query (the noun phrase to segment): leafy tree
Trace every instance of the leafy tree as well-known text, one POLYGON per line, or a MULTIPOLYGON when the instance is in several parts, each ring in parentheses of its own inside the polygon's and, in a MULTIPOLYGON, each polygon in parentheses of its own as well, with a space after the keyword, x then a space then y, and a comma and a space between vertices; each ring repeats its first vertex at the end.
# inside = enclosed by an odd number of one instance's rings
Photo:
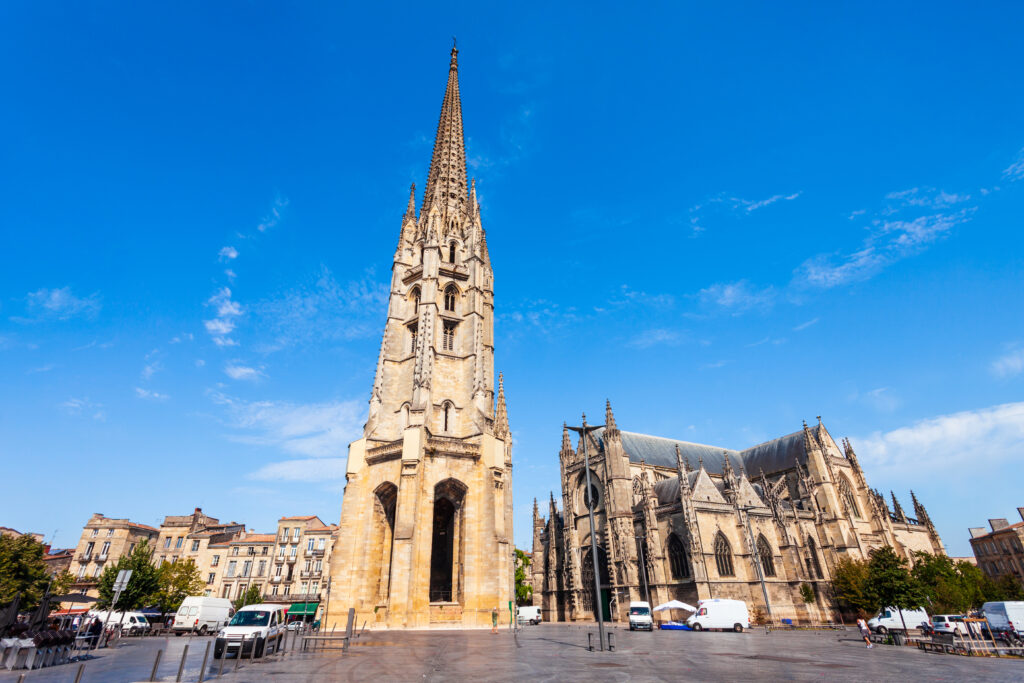
POLYGON ((1024 584, 1014 576, 1009 574, 1004 574, 994 581, 990 590, 990 600, 995 601, 1017 601, 1024 600, 1024 584))
POLYGON ((19 594, 21 595, 20 611, 35 609, 50 583, 44 560, 45 546, 30 535, 12 536, 2 535, 0 539, 0 604, 7 604, 19 594))
POLYGON ((816 595, 812 586, 808 583, 801 583, 800 590, 801 598, 804 603, 812 603, 816 602, 816 595))
POLYGON ((106 566, 97 583, 99 598, 96 604, 101 609, 109 609, 114 596, 113 585, 120 570, 132 570, 132 575, 115 608, 120 611, 138 609, 150 603, 159 590, 158 571, 151 563, 151 551, 147 541, 143 539, 135 548, 131 554, 121 556, 116 563, 106 566))
POLYGON ((233 602, 233 606, 236 611, 247 605, 263 603, 262 594, 260 588, 255 585, 250 585, 243 595, 238 598, 233 602))
POLYGON ((517 548, 515 551, 515 581, 516 605, 531 605, 533 588, 528 581, 526 570, 530 567, 531 561, 524 551, 517 548))
MULTIPOLYGON (((74 576, 66 570, 52 576, 50 587, 51 595, 58 596, 64 595, 70 592, 72 586, 75 581, 74 576)), ((52 603, 53 610, 61 609, 60 603, 52 603)))
MULTIPOLYGON (((866 588, 866 595, 878 609, 893 607, 902 610, 920 608, 927 604, 927 596, 919 583, 911 574, 907 567, 907 561, 897 555, 891 547, 885 546, 871 551, 868 567, 868 582, 866 588)), ((910 626, 916 627, 917 623, 910 626)))
POLYGON ((848 614, 854 614, 858 617, 867 617, 875 608, 873 601, 867 596, 868 572, 868 562, 847 557, 841 557, 832 571, 834 592, 841 611, 848 614))
POLYGON ((192 595, 201 595, 205 585, 201 577, 200 571, 193 559, 189 559, 163 564, 157 571, 158 589, 154 597, 155 603, 163 615, 177 611, 185 597, 192 595))

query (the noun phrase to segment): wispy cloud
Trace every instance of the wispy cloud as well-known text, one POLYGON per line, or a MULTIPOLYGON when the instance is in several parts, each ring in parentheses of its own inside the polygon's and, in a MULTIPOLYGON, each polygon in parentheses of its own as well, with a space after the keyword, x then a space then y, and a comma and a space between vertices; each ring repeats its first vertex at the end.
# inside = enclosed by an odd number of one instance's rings
POLYGON ((59 405, 64 411, 70 415, 77 416, 88 416, 97 421, 104 421, 106 416, 103 404, 96 403, 87 398, 71 398, 59 405))
POLYGON ((801 331, 806 329, 814 325, 819 322, 820 318, 816 317, 810 320, 793 327, 793 331, 801 331))
POLYGON ((920 207, 939 209, 965 202, 971 199, 971 195, 950 193, 932 188, 921 188, 915 187, 910 189, 897 192, 893 192, 886 195, 886 199, 892 200, 901 206, 920 207))
POLYGON ((216 317, 210 320, 205 320, 204 325, 216 345, 224 347, 237 346, 237 342, 230 337, 231 333, 235 330, 237 318, 242 315, 243 309, 232 297, 231 289, 227 287, 222 287, 207 301, 207 305, 215 309, 216 317))
POLYGON ((288 205, 289 201, 287 198, 277 197, 274 202, 269 212, 262 220, 257 227, 258 232, 264 232, 277 226, 282 218, 284 210, 288 205))
POLYGON ((1006 353, 996 359, 991 363, 990 370, 995 377, 1002 378, 1006 378, 1018 375, 1024 370, 1024 345, 1016 343, 1008 345, 1006 353))
POLYGON ((80 297, 74 294, 69 287, 51 289, 43 288, 30 293, 26 296, 27 308, 31 318, 12 318, 23 323, 35 320, 66 320, 76 317, 83 317, 89 319, 95 318, 102 306, 99 294, 95 293, 85 297, 80 297))
POLYGON ((875 432, 868 436, 852 440, 862 460, 879 469, 894 471, 913 472, 919 476, 930 472, 936 476, 947 477, 951 471, 962 471, 965 463, 970 463, 970 469, 979 472, 992 472, 1000 462, 1016 462, 1024 448, 1024 401, 919 420, 911 425, 887 432, 875 432))
POLYGON ((791 194, 777 194, 763 199, 753 200, 722 194, 707 198, 691 207, 689 211, 689 222, 693 237, 706 230, 705 216, 710 212, 723 212, 734 215, 747 215, 781 201, 791 201, 796 199, 803 193, 799 191, 791 194))
POLYGON ((228 438, 236 442, 270 448, 290 456, 321 459, 337 457, 347 453, 347 444, 361 436, 367 402, 361 400, 339 401, 305 404, 274 401, 247 402, 219 392, 210 392, 211 399, 227 411, 226 423, 232 431, 228 438))
POLYGON ((346 466, 347 458, 343 457, 333 458, 299 459, 271 463, 262 467, 248 475, 249 479, 271 481, 308 482, 315 483, 344 480, 346 475, 346 466))
POLYGON ((1013 182, 1024 179, 1024 148, 1019 152, 1015 161, 1002 172, 1002 176, 1013 182))
POLYGON ((793 283, 798 286, 826 289, 870 278, 885 267, 920 251, 929 244, 940 239, 956 226, 969 221, 975 210, 973 206, 954 213, 942 213, 926 215, 909 220, 875 220, 871 231, 858 250, 844 254, 821 254, 807 260, 796 270, 793 283))
POLYGON ((232 246, 225 246, 219 251, 218 256, 222 262, 226 262, 238 258, 238 252, 236 248, 232 246))
POLYGON ((236 363, 231 363, 225 366, 224 371, 231 379, 240 380, 255 381, 265 376, 262 370, 236 363))
POLYGON ((136 387, 135 392, 137 397, 144 400, 153 400, 160 401, 167 400, 170 396, 158 392, 145 389, 146 388, 136 387))
POLYGON ((661 328, 644 330, 627 341, 627 346, 639 349, 647 349, 656 346, 673 346, 678 345, 684 341, 685 337, 684 333, 679 331, 661 328))
POLYGON ((25 374, 35 374, 48 372, 54 369, 56 365, 52 363, 47 363, 47 364, 27 370, 25 374))
POLYGON ((746 280, 740 280, 732 283, 717 283, 701 290, 698 294, 698 298, 703 305, 722 309, 736 315, 753 310, 767 310, 773 305, 775 298, 775 292, 773 288, 760 288, 753 285, 746 280))

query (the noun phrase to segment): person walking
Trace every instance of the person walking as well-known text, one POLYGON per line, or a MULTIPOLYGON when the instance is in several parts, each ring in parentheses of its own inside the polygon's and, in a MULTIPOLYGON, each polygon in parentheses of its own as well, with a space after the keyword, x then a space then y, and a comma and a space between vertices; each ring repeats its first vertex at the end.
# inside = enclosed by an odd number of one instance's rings
POLYGON ((498 616, 498 609, 496 606, 492 609, 491 616, 492 621, 492 625, 491 634, 497 634, 498 616))
POLYGON ((870 638, 870 630, 866 622, 862 617, 857 620, 857 625, 862 637, 864 640, 868 649, 873 648, 870 638))

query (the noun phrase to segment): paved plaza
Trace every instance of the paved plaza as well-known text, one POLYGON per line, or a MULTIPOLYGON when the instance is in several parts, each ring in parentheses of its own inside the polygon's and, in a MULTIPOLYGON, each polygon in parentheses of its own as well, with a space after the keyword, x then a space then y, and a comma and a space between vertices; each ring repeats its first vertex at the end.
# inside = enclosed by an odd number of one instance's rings
MULTIPOLYGON (((614 627, 616 652, 588 652, 587 633, 595 628, 549 624, 525 629, 516 637, 506 630, 495 636, 486 630, 462 631, 369 631, 356 640, 349 652, 288 653, 282 657, 254 663, 243 661, 236 673, 233 660, 226 660, 221 680, 231 683, 266 681, 289 683, 304 681, 567 681, 649 681, 716 680, 720 681, 837 680, 1020 681, 1024 676, 1024 660, 968 657, 922 653, 916 649, 878 646, 868 651, 852 629, 845 632, 775 632, 768 634, 756 629, 746 634, 666 631, 632 633, 614 627)), ((164 650, 158 680, 175 681, 184 644, 190 646, 182 681, 197 681, 206 644, 210 637, 126 639, 112 651, 101 650, 99 656, 85 664, 81 683, 117 683, 148 680, 158 648, 164 650)), ((72 683, 77 664, 27 672, 25 682, 72 683)), ((206 680, 216 680, 217 664, 210 656, 206 680)), ((17 681, 17 672, 3 672, 1 682, 17 681)))

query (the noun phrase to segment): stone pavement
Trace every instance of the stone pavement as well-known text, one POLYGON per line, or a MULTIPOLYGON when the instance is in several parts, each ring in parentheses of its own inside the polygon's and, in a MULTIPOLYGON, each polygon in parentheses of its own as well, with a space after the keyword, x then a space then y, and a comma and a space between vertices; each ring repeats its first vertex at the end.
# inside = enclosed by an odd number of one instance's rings
MULTIPOLYGON (((487 630, 459 631, 371 631, 358 638, 347 655, 336 650, 305 654, 294 652, 256 664, 243 661, 239 672, 233 672, 234 660, 226 660, 222 680, 228 683, 267 681, 294 683, 309 681, 531 681, 675 681, 684 680, 747 681, 783 680, 806 681, 922 680, 933 681, 1019 681, 1024 679, 1024 660, 984 658, 922 653, 915 648, 880 646, 867 650, 852 628, 845 632, 765 632, 756 629, 745 634, 667 631, 631 633, 615 627, 616 652, 590 652, 586 650, 587 632, 597 628, 575 625, 547 624, 523 629, 517 638, 506 630, 495 636, 487 630)), ((183 680, 196 682, 207 638, 134 639, 86 664, 81 683, 147 681, 157 648, 166 648, 159 678, 173 682, 184 643, 191 645, 183 680)), ((75 665, 29 672, 25 682, 72 683, 75 665)), ((17 680, 16 673, 0 673, 0 683, 17 680)), ((215 663, 208 668, 207 680, 217 680, 215 663)))

